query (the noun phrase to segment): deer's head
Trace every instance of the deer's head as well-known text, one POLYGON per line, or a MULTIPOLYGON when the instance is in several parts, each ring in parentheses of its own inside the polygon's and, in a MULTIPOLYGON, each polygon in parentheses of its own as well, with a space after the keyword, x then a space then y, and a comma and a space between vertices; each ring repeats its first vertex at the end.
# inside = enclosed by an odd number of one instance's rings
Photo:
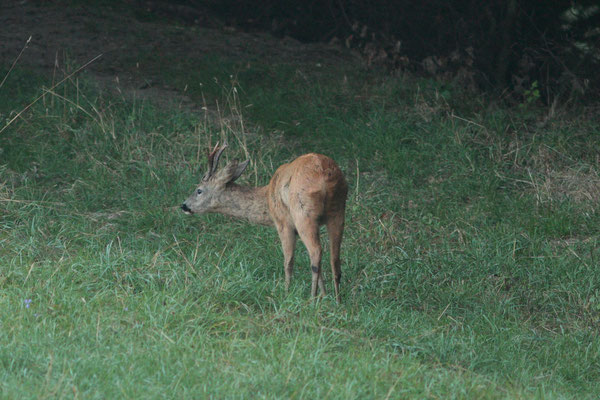
POLYGON ((217 171, 217 168, 220 156, 227 146, 226 144, 220 147, 217 144, 213 150, 208 155, 208 169, 200 183, 190 197, 182 204, 181 208, 186 214, 212 212, 218 209, 228 185, 234 182, 245 170, 250 160, 241 163, 234 161, 230 162, 223 168, 217 171))

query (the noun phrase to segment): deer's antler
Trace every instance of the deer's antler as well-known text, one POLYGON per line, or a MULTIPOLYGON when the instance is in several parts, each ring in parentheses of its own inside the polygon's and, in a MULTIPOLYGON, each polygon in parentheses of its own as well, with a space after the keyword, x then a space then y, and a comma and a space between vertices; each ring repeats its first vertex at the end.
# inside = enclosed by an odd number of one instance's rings
POLYGON ((207 156, 208 164, 208 169, 204 177, 203 176, 203 181, 210 179, 214 174, 217 168, 220 157, 222 153, 227 147, 227 143, 225 143, 219 147, 218 141, 213 150, 209 152, 207 156))

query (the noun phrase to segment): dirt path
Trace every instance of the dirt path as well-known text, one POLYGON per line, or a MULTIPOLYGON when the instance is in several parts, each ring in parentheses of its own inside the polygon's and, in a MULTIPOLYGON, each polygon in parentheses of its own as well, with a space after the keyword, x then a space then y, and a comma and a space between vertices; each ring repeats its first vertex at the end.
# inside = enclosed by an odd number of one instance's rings
POLYGON ((141 98, 159 101, 169 99, 185 107, 197 108, 193 102, 182 93, 158 83, 160 79, 156 75, 156 69, 146 68, 143 60, 156 55, 175 63, 180 60, 209 55, 244 61, 259 59, 264 62, 283 63, 317 63, 325 67, 331 63, 355 62, 356 58, 338 47, 320 44, 303 44, 288 38, 278 39, 266 34, 244 33, 225 27, 216 19, 199 11, 194 16, 198 23, 190 25, 177 24, 175 20, 162 17, 157 18, 133 5, 116 8, 87 7, 51 4, 39 1, 9 0, 0 7, 0 63, 10 66, 31 36, 31 41, 18 61, 19 65, 31 68, 49 76, 61 77, 101 54, 100 58, 85 68, 87 74, 94 76, 103 87, 141 98))

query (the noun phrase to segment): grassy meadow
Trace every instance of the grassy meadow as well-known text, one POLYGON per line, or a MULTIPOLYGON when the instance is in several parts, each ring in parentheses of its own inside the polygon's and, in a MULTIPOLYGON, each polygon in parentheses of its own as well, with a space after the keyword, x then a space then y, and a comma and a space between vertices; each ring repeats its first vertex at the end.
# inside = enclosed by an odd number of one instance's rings
MULTIPOLYGON (((199 55, 183 61, 151 64, 164 83, 187 93, 199 106, 195 109, 181 108, 176 101, 139 99, 108 90, 85 71, 50 91, 52 77, 17 64, 0 89, 0 350, 0 398, 204 398, 329 399, 482 398, 591 399, 600 396, 600 277, 599 273, 600 125, 596 117, 562 113, 546 119, 547 111, 530 104, 508 108, 435 80, 365 71, 360 65, 318 65, 313 62, 269 63, 199 55), (278 165, 312 150, 326 154, 338 161, 350 184, 342 256, 342 305, 328 297, 311 303, 309 258, 302 243, 296 249, 296 266, 290 292, 285 292, 282 254, 275 230, 218 215, 186 216, 177 209, 203 175, 207 144, 227 140, 225 159, 253 159, 240 183, 265 185, 278 165), (44 96, 5 127, 16 114, 44 92, 44 96)), ((332 293, 330 266, 324 262, 326 289, 332 293)), ((10 64, 0 66, 2 78, 7 74, 10 64)))

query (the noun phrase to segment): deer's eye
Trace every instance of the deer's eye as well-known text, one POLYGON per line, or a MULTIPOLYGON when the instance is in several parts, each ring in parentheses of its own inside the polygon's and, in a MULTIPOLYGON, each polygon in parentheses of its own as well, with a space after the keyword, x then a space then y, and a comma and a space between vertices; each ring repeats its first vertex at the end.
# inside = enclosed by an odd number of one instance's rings
POLYGON ((202 189, 197 189, 197 193, 198 195, 202 194, 202 189))

